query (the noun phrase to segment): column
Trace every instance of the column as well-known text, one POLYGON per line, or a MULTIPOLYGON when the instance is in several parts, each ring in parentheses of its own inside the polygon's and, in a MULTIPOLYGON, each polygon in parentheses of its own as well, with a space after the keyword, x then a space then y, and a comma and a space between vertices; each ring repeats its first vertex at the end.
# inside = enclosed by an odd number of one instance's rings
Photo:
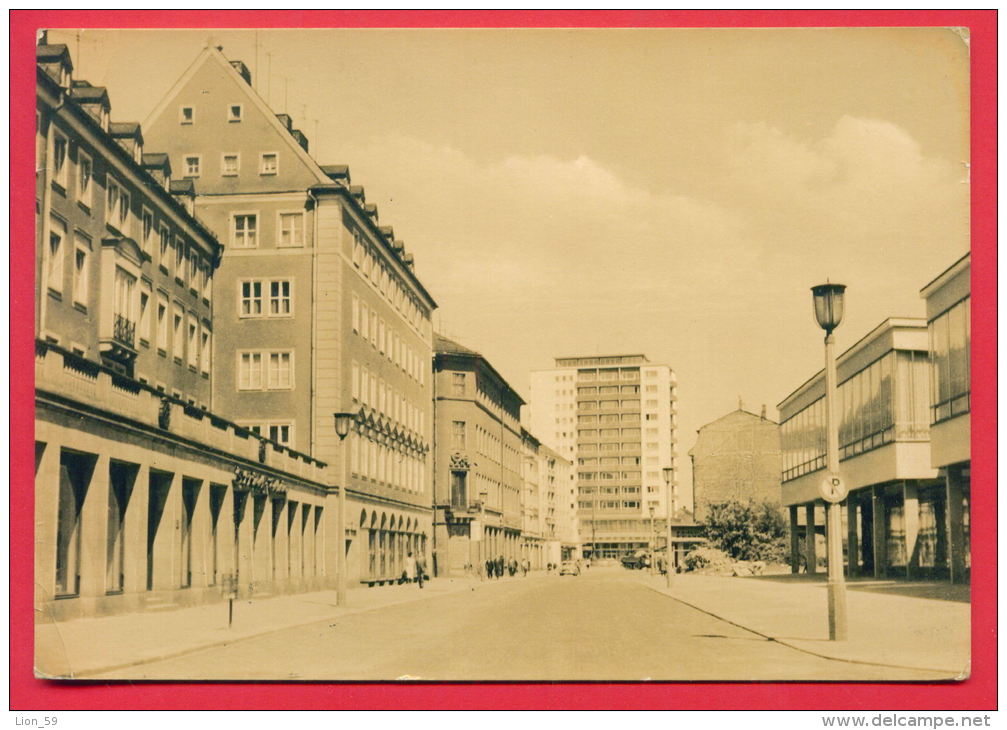
POLYGON ((847 575, 852 578, 860 574, 859 562, 860 552, 857 528, 858 502, 851 493, 847 498, 846 504, 847 512, 847 526, 848 562, 847 575))
MULTIPOLYGON (((790 526, 790 554, 791 572, 795 574, 799 572, 800 548, 800 542, 798 534, 798 505, 793 505, 789 507, 790 526)), ((672 555, 670 549, 668 554, 669 564, 669 568, 672 563, 672 555)))
POLYGON ((919 506, 917 492, 917 486, 915 482, 907 481, 903 483, 903 509, 905 529, 906 551, 906 576, 912 578, 919 575, 918 563, 918 556, 916 552, 919 529, 919 506))
POLYGON ((105 583, 106 569, 108 529, 107 523, 110 480, 109 470, 110 462, 107 454, 99 454, 96 459, 90 481, 86 488, 80 515, 80 595, 90 597, 104 596, 106 590, 105 583))
POLYGON ((35 498, 35 582, 36 610, 40 608, 42 603, 53 599, 55 584, 55 576, 59 494, 60 488, 60 444, 49 438, 48 442, 36 441, 35 498))
POLYGON ((964 534, 963 486, 965 481, 959 466, 948 466, 946 470, 945 480, 946 496, 946 512, 950 577, 951 583, 961 583, 966 582, 966 560, 964 534))
POLYGON ((138 468, 130 497, 126 509, 123 529, 124 559, 124 593, 140 593, 146 589, 146 573, 147 525, 150 472, 149 464, 141 464, 138 468))
POLYGON ((887 542, 886 513, 883 495, 883 487, 873 486, 871 496, 872 500, 873 530, 872 540, 874 549, 874 578, 884 578, 887 573, 887 542))
POLYGON ((805 547, 806 569, 808 574, 813 574, 817 572, 816 539, 815 514, 815 501, 805 505, 806 530, 805 531, 805 547))

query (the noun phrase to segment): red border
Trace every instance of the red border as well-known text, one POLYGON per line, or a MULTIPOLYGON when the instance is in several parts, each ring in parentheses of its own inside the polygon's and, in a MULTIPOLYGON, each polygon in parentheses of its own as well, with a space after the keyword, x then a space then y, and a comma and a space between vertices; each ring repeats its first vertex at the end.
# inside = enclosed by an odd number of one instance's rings
POLYGON ((11 430, 10 551, 11 623, 10 708, 24 710, 150 709, 465 709, 585 709, 972 710, 996 708, 996 189, 996 11, 340 11, 41 11, 10 11, 11 66, 11 430), (982 326, 973 327, 973 517, 973 674, 966 682, 938 685, 876 684, 772 684, 438 685, 434 686, 270 684, 184 685, 166 692, 165 685, 71 685, 35 680, 32 675, 33 436, 25 425, 33 408, 33 279, 33 116, 35 28, 49 27, 667 27, 963 26, 971 30, 973 320, 982 326))

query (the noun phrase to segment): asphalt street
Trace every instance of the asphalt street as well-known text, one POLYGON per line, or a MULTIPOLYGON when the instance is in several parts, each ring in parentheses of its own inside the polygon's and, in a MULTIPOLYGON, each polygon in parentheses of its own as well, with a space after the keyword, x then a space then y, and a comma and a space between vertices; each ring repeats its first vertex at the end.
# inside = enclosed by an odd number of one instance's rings
POLYGON ((618 569, 561 577, 555 575, 510 578, 484 583, 474 589, 340 617, 116 672, 115 678, 235 680, 500 680, 504 681, 613 680, 843 680, 848 681, 923 680, 935 678, 926 672, 856 664, 824 659, 777 644, 652 591, 635 574, 618 569))

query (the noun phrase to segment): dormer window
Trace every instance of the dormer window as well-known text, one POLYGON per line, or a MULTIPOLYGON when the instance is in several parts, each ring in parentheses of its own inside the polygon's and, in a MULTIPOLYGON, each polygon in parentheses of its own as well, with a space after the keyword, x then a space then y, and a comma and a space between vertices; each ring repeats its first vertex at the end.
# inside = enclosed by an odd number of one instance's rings
POLYGON ((238 122, 242 121, 243 112, 243 108, 241 104, 233 104, 228 106, 228 122, 238 122))
POLYGON ((103 106, 100 110, 99 122, 102 130, 107 132, 109 129, 109 109, 103 106))
POLYGON ((194 123, 194 108, 191 106, 180 106, 179 120, 181 125, 190 125, 194 123))

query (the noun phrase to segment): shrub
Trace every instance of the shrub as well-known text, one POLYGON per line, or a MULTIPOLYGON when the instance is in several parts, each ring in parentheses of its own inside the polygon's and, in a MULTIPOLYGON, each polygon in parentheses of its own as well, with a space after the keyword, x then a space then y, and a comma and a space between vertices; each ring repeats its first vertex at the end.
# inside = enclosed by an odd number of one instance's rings
POLYGON ((721 574, 730 574, 732 567, 732 561, 726 553, 718 549, 706 546, 700 546, 687 553, 684 558, 685 567, 687 571, 706 572, 721 574))
POLYGON ((704 523, 704 532, 711 545, 721 550, 734 560, 759 560, 771 563, 780 563, 786 561, 789 552, 788 537, 788 528, 778 505, 770 502, 735 501, 710 504, 709 513, 704 523))

